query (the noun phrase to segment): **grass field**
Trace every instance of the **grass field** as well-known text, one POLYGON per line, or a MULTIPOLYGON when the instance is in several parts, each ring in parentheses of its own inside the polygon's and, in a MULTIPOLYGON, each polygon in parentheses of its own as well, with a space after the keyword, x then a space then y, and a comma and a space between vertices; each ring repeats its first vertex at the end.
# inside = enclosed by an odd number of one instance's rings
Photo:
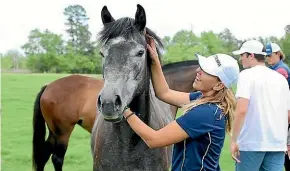
MULTIPOLYGON (((2 86, 1 102, 2 104, 2 114, 1 143, 2 147, 1 152, 1 163, 2 171, 31 171, 32 165, 31 159, 32 149, 32 127, 33 105, 36 95, 40 91, 41 86, 66 75, 62 74, 2 74, 1 82, 2 86)), ((92 170, 92 161, 90 149, 90 134, 78 126, 76 126, 70 140, 63 167, 64 171, 88 171, 92 170)), ((234 171, 234 163, 230 156, 229 147, 229 140, 226 139, 220 162, 221 167, 223 171, 234 171)), ((47 171, 53 171, 53 166, 50 159, 45 169, 47 171)))

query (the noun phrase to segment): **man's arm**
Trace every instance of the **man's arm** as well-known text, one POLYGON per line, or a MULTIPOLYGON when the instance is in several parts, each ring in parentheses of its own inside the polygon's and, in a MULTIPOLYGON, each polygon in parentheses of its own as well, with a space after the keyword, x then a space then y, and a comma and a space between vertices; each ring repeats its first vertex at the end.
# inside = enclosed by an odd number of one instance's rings
POLYGON ((235 118, 233 124, 233 130, 232 137, 232 141, 236 142, 241 130, 242 126, 243 126, 247 111, 248 111, 248 108, 249 100, 245 98, 238 98, 237 103, 237 108, 235 114, 235 118))
MULTIPOLYGON (((290 123, 290 91, 288 91, 288 104, 287 102, 288 110, 288 126, 290 123)), ((288 149, 287 147, 288 151, 287 149, 288 152, 288 154, 290 149, 288 146, 290 146, 290 129, 288 129, 287 144, 287 145, 288 149)))
POLYGON ((290 129, 288 129, 287 144, 289 147, 290 144, 290 129))
POLYGON ((290 110, 288 110, 288 124, 290 124, 290 110))
POLYGON ((242 129, 248 108, 249 102, 251 95, 251 87, 252 89, 251 82, 251 78, 247 73, 242 71, 239 76, 239 78, 237 84, 236 94, 237 100, 237 107, 235 112, 235 116, 233 124, 233 129, 231 141, 236 142, 240 133, 241 129, 242 129))

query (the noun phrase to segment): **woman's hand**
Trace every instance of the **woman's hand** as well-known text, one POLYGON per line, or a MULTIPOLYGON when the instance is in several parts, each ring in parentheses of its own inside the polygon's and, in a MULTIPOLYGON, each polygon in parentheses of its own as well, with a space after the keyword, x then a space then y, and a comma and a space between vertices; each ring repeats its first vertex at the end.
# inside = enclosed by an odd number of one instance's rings
POLYGON ((158 54, 156 48, 155 42, 151 36, 147 35, 146 34, 147 48, 148 49, 150 58, 153 60, 153 64, 155 64, 160 63, 158 56, 158 54))
POLYGON ((124 118, 127 118, 131 113, 132 115, 132 112, 128 106, 124 111, 123 114, 124 118))

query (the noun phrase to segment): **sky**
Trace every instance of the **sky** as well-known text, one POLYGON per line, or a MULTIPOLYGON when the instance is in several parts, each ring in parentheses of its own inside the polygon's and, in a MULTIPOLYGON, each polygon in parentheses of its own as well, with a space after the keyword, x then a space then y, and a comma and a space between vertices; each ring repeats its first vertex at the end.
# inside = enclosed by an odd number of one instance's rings
POLYGON ((154 31, 161 37, 168 36, 172 36, 178 31, 182 29, 191 30, 198 35, 202 31, 212 30, 217 33, 221 31, 225 28, 229 28, 236 37, 240 39, 262 36, 276 36, 280 37, 284 35, 284 27, 290 23, 290 10, 288 9, 290 5, 290 0, 195 0, 0 0, 0 53, 4 53, 8 50, 13 49, 21 50, 21 46, 27 42, 29 33, 33 29, 38 28, 42 30, 47 29, 55 33, 66 36, 64 23, 65 19, 63 13, 65 7, 72 4, 78 4, 84 7, 89 17, 89 28, 93 35, 93 39, 96 39, 96 34, 102 28, 101 15, 101 8, 106 5, 114 18, 117 19, 121 17, 130 17, 134 18, 137 7, 137 4, 141 4, 144 8, 146 12, 147 22, 147 26, 154 31))

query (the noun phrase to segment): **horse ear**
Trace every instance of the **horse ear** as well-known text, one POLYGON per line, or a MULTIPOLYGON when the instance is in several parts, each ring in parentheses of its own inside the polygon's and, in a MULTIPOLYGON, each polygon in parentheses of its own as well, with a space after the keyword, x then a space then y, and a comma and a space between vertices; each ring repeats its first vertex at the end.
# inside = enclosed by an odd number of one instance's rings
POLYGON ((115 21, 113 17, 111 15, 108 9, 107 10, 107 6, 105 6, 102 8, 101 15, 101 16, 103 24, 109 23, 115 21))
POLYGON ((135 24, 137 28, 141 31, 144 31, 146 24, 146 14, 144 9, 141 5, 137 4, 137 10, 135 16, 135 24))

